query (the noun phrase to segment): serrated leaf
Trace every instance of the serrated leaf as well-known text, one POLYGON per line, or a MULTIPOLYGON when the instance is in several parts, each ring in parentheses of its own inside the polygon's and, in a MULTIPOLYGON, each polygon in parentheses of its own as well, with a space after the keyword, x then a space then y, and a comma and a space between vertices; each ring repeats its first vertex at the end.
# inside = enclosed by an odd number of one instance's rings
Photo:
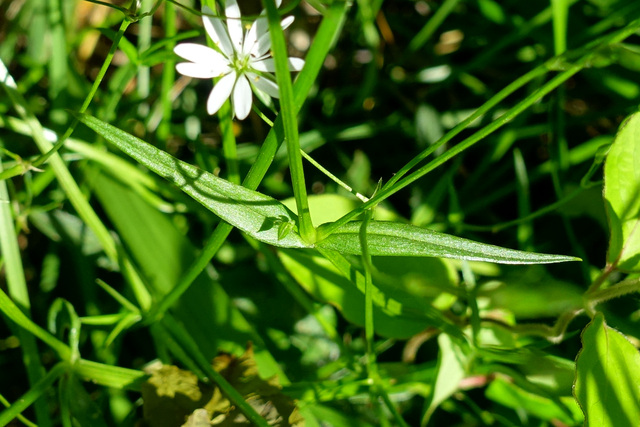
POLYGON ((238 228, 258 240, 275 246, 303 248, 312 246, 302 240, 296 229, 284 235, 278 231, 281 223, 298 223, 298 217, 277 200, 263 194, 232 183, 180 160, 132 135, 89 115, 78 115, 79 120, 118 148, 149 169, 168 180, 223 220, 238 228))
POLYGON ((635 347, 618 331, 606 325, 603 314, 598 313, 582 332, 582 348, 575 363, 577 372, 574 388, 574 394, 580 405, 585 416, 585 426, 600 427, 606 426, 617 427, 637 426, 640 419, 640 355, 635 347))
MULTIPOLYGON (((469 260, 474 261, 486 261, 507 264, 531 264, 554 263, 581 260, 570 256, 543 254, 514 250, 477 242, 406 224, 391 222, 371 221, 367 228, 367 242, 372 256, 380 255, 395 256, 423 256, 469 260)), ((316 244, 320 248, 332 249, 345 254, 360 255, 361 251, 359 236, 360 222, 354 221, 344 225, 316 244)), ((317 231, 322 235, 322 226, 317 231)))
POLYGON ((608 154, 604 169, 606 209, 611 234, 607 259, 609 263, 617 262, 618 268, 627 271, 640 271, 640 124, 640 113, 636 113, 628 118, 621 126, 608 154))

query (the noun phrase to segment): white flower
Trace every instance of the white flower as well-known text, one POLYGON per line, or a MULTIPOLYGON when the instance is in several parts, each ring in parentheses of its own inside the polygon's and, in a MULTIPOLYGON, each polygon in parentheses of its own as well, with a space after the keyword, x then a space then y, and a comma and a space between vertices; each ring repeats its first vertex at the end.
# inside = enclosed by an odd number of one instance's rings
MULTIPOLYGON (((186 76, 203 79, 221 77, 212 90, 207 101, 207 110, 209 114, 215 114, 230 96, 236 118, 241 120, 247 117, 251 109, 252 101, 252 88, 275 98, 279 97, 278 87, 275 81, 275 63, 269 52, 271 43, 268 31, 268 22, 263 13, 250 27, 245 33, 237 0, 226 0, 225 14, 227 19, 226 27, 221 21, 213 16, 213 12, 207 7, 203 6, 203 21, 207 34, 219 49, 219 52, 207 46, 191 43, 178 44, 174 49, 175 53, 188 61, 176 65, 177 71, 186 76)), ((289 68, 292 72, 301 70, 305 61, 299 58, 289 58, 289 68)), ((293 17, 287 17, 280 22, 284 30, 293 22, 293 17)))

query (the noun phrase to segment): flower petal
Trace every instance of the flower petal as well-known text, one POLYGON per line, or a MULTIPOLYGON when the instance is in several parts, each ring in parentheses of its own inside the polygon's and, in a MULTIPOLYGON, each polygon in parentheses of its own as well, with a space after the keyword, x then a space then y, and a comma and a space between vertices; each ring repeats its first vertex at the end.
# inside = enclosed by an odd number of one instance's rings
POLYGON ((260 16, 262 17, 257 18, 252 25, 246 35, 245 38, 242 52, 245 54, 251 53, 253 48, 260 37, 264 34, 268 32, 268 21, 266 17, 260 16))
MULTIPOLYGON (((263 33, 257 32, 257 40, 254 45, 251 51, 252 56, 257 58, 263 56, 267 52, 268 52, 271 46, 271 42, 270 37, 268 31, 268 24, 263 33)), ((294 20, 294 16, 290 16, 285 18, 281 22, 281 27, 284 29, 288 28, 294 20)), ((262 28, 258 27, 258 30, 262 30, 262 28)))
POLYGON ((183 63, 178 63, 176 66, 176 70, 181 74, 188 77, 204 79, 217 77, 221 77, 230 71, 229 67, 225 65, 222 67, 213 68, 202 64, 196 63, 189 63, 185 62, 183 63))
POLYGON ((243 40, 243 33, 244 33, 240 10, 236 0, 226 0, 225 14, 227 18, 227 25, 230 38, 236 52, 242 52, 243 40))
POLYGON ((192 62, 193 63, 182 63, 175 67, 181 74, 197 78, 206 78, 217 77, 228 72, 229 68, 228 61, 223 55, 212 49, 206 46, 192 43, 185 43, 175 46, 174 51, 177 55, 192 62))
POLYGON ((203 15, 203 23, 207 33, 211 39, 222 51, 228 58, 232 57, 235 52, 228 34, 227 30, 222 22, 210 8, 204 5, 202 9, 203 15))
POLYGON ((236 73, 233 71, 220 79, 215 85, 209 96, 207 103, 207 111, 210 115, 215 114, 229 97, 234 86, 236 78, 236 73))
POLYGON ((233 92, 233 105, 236 117, 240 120, 245 119, 249 114, 251 110, 252 100, 252 94, 250 85, 246 77, 243 75, 237 79, 233 92))
POLYGON ((268 95, 274 98, 279 98, 279 89, 277 83, 264 77, 258 75, 253 73, 246 73, 251 82, 254 86, 268 95))
MULTIPOLYGON (((273 58, 267 58, 265 59, 251 62, 251 68, 252 68, 258 71, 267 72, 275 72, 275 63, 273 58)), ((290 57, 288 59, 289 71, 299 71, 303 68, 305 61, 300 58, 290 57)))

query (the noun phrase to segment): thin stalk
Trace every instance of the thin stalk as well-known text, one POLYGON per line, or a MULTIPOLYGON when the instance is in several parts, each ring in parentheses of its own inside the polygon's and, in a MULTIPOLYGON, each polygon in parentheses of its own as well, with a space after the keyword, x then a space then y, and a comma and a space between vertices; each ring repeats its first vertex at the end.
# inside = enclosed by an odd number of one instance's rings
MULTIPOLYGON (((26 426, 29 427, 38 427, 38 425, 32 422, 25 417, 21 414, 18 414, 15 418, 26 426)), ((0 394, 0 403, 6 407, 4 408, 7 408, 11 406, 10 402, 0 394)))
POLYGON ((333 181, 341 187, 355 196, 363 202, 367 202, 369 199, 365 196, 357 192, 330 172, 308 154, 301 149, 300 151, 303 157, 324 174, 333 181))
POLYGON ((233 124, 231 107, 229 100, 219 110, 218 114, 222 136, 222 142, 223 152, 227 168, 227 180, 233 183, 237 184, 241 183, 237 153, 236 139, 233 130, 233 124))
POLYGON ((457 5, 460 0, 445 0, 440 6, 435 13, 418 33, 410 42, 408 47, 410 52, 414 52, 420 49, 431 37, 457 5))
POLYGON ((326 319, 319 314, 320 305, 313 300, 295 281, 286 270, 277 256, 271 249, 262 244, 258 244, 256 240, 250 239, 254 241, 250 243, 262 252, 266 259, 270 269, 276 277, 278 281, 307 312, 313 316, 328 337, 342 348, 343 344, 335 327, 329 323, 326 319))
MULTIPOLYGON (((31 167, 38 167, 44 163, 55 153, 61 148, 74 131, 79 122, 76 115, 71 124, 60 139, 59 138, 56 144, 48 147, 44 153, 29 165, 19 164, 0 174, 0 179, 5 179, 22 174, 31 167)), ((128 20, 124 20, 114 38, 112 45, 92 86, 79 111, 80 113, 84 113, 93 99, 110 65, 114 55, 117 50, 119 42, 131 22, 128 20)), ((25 116, 20 113, 21 109, 17 109, 19 114, 25 121, 29 122, 25 116)))
MULTIPOLYGON (((329 51, 339 34, 350 6, 349 2, 335 2, 327 11, 317 32, 313 43, 306 58, 305 67, 300 73, 294 86, 295 104, 296 113, 300 110, 308 93, 315 81, 329 51)), ((222 245, 233 228, 234 227, 225 222, 221 222, 206 242, 201 253, 189 267, 178 283, 155 307, 147 318, 147 322, 153 322, 156 318, 160 317, 177 301, 209 263, 222 245)), ((275 156, 283 140, 282 118, 280 115, 276 120, 260 149, 257 158, 243 182, 243 186, 255 190, 263 179, 275 156)))
POLYGON ((39 381, 35 384, 11 406, 2 412, 0 414, 0 426, 4 426, 8 424, 39 398, 44 393, 49 391, 54 382, 68 369, 69 365, 65 362, 59 362, 39 381))
MULTIPOLYGON (((161 95, 162 121, 158 128, 158 138, 165 141, 168 137, 170 132, 170 127, 172 112, 172 99, 171 92, 175 79, 175 60, 173 56, 164 62, 162 74, 161 95)), ((165 37, 167 41, 167 50, 172 52, 175 45, 174 36, 177 34, 176 23, 177 18, 175 5, 170 2, 164 2, 164 23, 165 37)))
POLYGON ((369 377, 372 381, 376 376, 377 372, 375 364, 375 353, 373 348, 375 331, 374 329, 373 306, 373 295, 372 272, 373 268, 367 242, 367 233, 366 229, 372 218, 373 214, 372 209, 366 211, 360 229, 359 235, 362 254, 362 258, 364 270, 365 286, 365 336, 366 340, 367 368, 369 377))
POLYGON ((162 323, 173 337, 194 360, 198 366, 207 376, 212 381, 217 385, 220 389, 242 412, 251 423, 263 427, 269 427, 267 421, 261 416, 257 412, 231 384, 218 372, 213 369, 210 362, 206 358, 198 349, 198 345, 191 337, 188 332, 169 316, 165 316, 162 323))
MULTIPOLYGON (((6 181, 0 181, 0 252, 3 258, 7 286, 9 294, 22 311, 26 317, 31 317, 30 308, 30 300, 23 267, 10 201, 9 194, 6 181)), ((45 370, 41 363, 35 337, 24 329, 20 328, 17 332, 22 348, 22 356, 29 382, 33 387, 45 374, 45 370)), ((46 400, 41 399, 36 402, 36 416, 39 423, 45 426, 52 426, 46 400)), ((2 172, 2 165, 0 161, 0 172, 2 172)))
MULTIPOLYGON (((511 121, 517 116, 562 84, 590 63, 598 44, 589 43, 590 49, 584 48, 579 51, 587 50, 584 54, 573 63, 528 97, 517 104, 497 119, 461 142, 454 147, 409 175, 392 187, 389 183, 378 193, 366 203, 358 207, 335 222, 319 230, 317 240, 321 240, 333 232, 342 225, 359 215, 372 206, 379 203, 417 180, 511 121)), ((603 47, 623 40, 635 32, 640 25, 640 19, 634 21, 622 30, 601 39, 599 45, 603 47)), ((554 58, 546 62, 544 67, 548 67, 563 58, 554 58)), ((429 148, 434 150, 448 137, 449 133, 439 142, 429 148)), ((527 76, 535 72, 544 72, 545 68, 538 67, 526 75, 527 76)), ((408 171, 408 165, 418 163, 413 159, 407 166, 403 167, 402 171, 408 171)), ((398 178, 394 177, 391 182, 396 182, 398 178)), ((424 152, 418 156, 423 156, 424 152)))
POLYGON ((15 323, 21 328, 29 332, 33 335, 39 338, 54 350, 62 360, 69 360, 71 356, 71 349, 67 345, 60 341, 48 332, 36 324, 24 314, 16 304, 0 289, 0 311, 7 317, 15 323))
POLYGON ((300 148, 295 105, 283 30, 280 24, 280 18, 274 0, 263 0, 266 9, 269 23, 269 29, 276 71, 276 78, 279 88, 281 111, 281 115, 283 119, 284 136, 287 146, 292 183, 299 221, 299 229, 302 239, 309 243, 315 242, 315 229, 312 225, 308 204, 304 173, 300 148))
POLYGON ((476 110, 468 117, 448 132, 439 140, 417 155, 397 172, 383 187, 384 189, 392 186, 402 178, 414 167, 461 132, 468 128, 471 123, 485 114, 507 97, 525 85, 548 72, 548 65, 542 64, 524 75, 520 77, 500 91, 476 110))

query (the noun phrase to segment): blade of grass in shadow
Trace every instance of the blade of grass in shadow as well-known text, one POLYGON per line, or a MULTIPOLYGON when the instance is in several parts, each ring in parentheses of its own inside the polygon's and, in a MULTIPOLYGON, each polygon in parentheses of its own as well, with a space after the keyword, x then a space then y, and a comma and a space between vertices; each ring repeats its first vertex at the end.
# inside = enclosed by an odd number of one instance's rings
MULTIPOLYGON (((317 77, 329 51, 333 46, 340 33, 350 6, 349 2, 334 2, 324 16, 305 61, 305 65, 299 74, 294 87, 295 112, 299 111, 317 77)), ((230 224, 224 223, 219 224, 205 244, 202 251, 175 287, 158 304, 149 320, 153 319, 155 315, 161 316, 189 287, 207 265, 211 259, 222 245, 233 228, 230 224)), ((282 118, 278 117, 260 149, 257 158, 243 182, 243 186, 250 189, 256 189, 264 177, 276 154, 283 140, 282 118)))
MULTIPOLYGON (((11 406, 0 413, 0 425, 4 426, 8 424, 32 404, 38 400, 44 393, 49 391, 54 383, 70 366, 65 362, 59 362, 28 391, 23 395, 11 406)), ((50 414, 46 425, 51 425, 50 414)))
MULTIPOLYGON (((107 256, 113 260, 117 260, 116 245, 107 229, 95 213, 85 198, 61 157, 58 153, 52 153, 49 162, 61 186, 64 190, 71 203, 85 222, 94 232, 100 241, 107 256)), ((4 64, 0 60, 0 79, 15 109, 30 128, 32 136, 41 152, 48 153, 53 147, 52 143, 45 137, 43 128, 35 116, 30 110, 26 101, 17 90, 14 82, 4 64)))
POLYGON ((173 337, 194 360, 198 366, 207 376, 212 381, 219 386, 223 393, 240 409, 250 422, 262 427, 268 427, 269 425, 265 419, 256 412, 256 411, 243 397, 221 374, 214 370, 210 363, 199 350, 197 343, 192 339, 187 330, 183 328, 170 316, 165 316, 162 321, 162 324, 173 337))
POLYGON ((284 35, 276 5, 274 0, 263 0, 264 5, 267 12, 271 42, 276 71, 276 79, 278 84, 280 97, 280 115, 282 121, 289 159, 289 164, 293 189, 299 220, 299 231, 303 240, 311 244, 315 242, 315 230, 311 221, 308 204, 299 138, 297 124, 297 109, 295 108, 293 91, 288 63, 288 59, 284 35))
POLYGON ((67 345, 60 341, 48 332, 39 326, 26 316, 14 302, 0 289, 0 311, 17 325, 21 328, 29 332, 40 339, 52 348, 62 360, 69 360, 71 356, 71 349, 67 345))
MULTIPOLYGON (((22 311, 26 317, 30 317, 31 305, 19 247, 11 207, 6 181, 2 180, 0 184, 0 252, 4 266, 6 282, 9 294, 22 311)), ((21 345, 23 361, 27 372, 29 383, 33 386, 41 380, 46 373, 41 363, 35 337, 23 328, 18 328, 17 333, 21 345)), ((46 400, 40 399, 35 404, 36 417, 40 425, 47 426, 52 426, 46 400)), ((0 173, 4 169, 0 161, 0 173)))
MULTIPOLYGON (((78 123, 77 119, 73 121, 64 134, 55 145, 40 142, 37 136, 38 132, 32 132, 37 145, 43 154, 30 164, 26 165, 17 165, 10 170, 6 171, 0 175, 0 179, 6 179, 24 173, 25 168, 33 167, 37 167, 48 161, 64 144, 74 131, 78 123)), ((15 107, 20 106, 20 108, 16 108, 19 114, 29 125, 34 131, 38 128, 42 129, 40 124, 30 111, 25 101, 22 97, 15 89, 15 83, 9 74, 4 64, 0 60, 0 80, 4 85, 15 107)), ((81 113, 86 111, 109 67, 116 51, 120 40, 131 22, 124 19, 115 37, 111 47, 89 93, 85 99, 79 111, 81 113)), ((52 167, 56 168, 57 161, 53 160, 52 167)))
MULTIPOLYGON (((500 117, 465 139, 443 154, 402 179, 398 180, 399 173, 386 185, 370 200, 332 224, 318 231, 318 240, 321 240, 346 223, 361 214, 368 208, 377 204, 414 182, 508 123, 521 113, 547 95, 585 67, 589 65, 590 61, 597 55, 599 49, 621 41, 635 33, 640 26, 640 19, 637 19, 622 29, 599 39, 583 48, 559 58, 553 58, 546 63, 528 73, 508 86, 509 93, 500 92, 501 97, 505 97, 520 86, 515 84, 526 77, 530 79, 540 73, 546 72, 547 68, 556 68, 560 67, 563 71, 533 93, 508 110, 500 117), (576 60, 567 63, 568 58, 572 58, 577 53, 582 54, 576 60)), ((415 166, 439 146, 454 136, 453 130, 439 141, 417 156, 400 170, 404 173, 409 171, 409 165, 415 166)), ((453 128, 459 132, 464 128, 453 128)), ((491 99, 487 104, 492 103, 491 99)))
POLYGON ((73 372, 87 381, 108 387, 119 389, 124 389, 134 391, 140 391, 140 386, 147 376, 144 372, 137 370, 116 366, 109 365, 83 359, 81 359, 73 365, 73 372))

